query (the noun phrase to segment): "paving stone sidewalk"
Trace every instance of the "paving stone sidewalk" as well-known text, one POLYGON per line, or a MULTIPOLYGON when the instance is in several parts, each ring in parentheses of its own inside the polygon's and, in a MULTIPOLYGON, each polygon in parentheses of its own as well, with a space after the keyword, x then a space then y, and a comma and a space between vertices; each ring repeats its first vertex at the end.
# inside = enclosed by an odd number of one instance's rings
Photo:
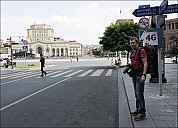
MULTIPOLYGON (((139 127, 152 128, 164 128, 162 127, 176 128, 178 125, 177 126, 178 106, 178 83, 177 85, 178 65, 176 64, 166 64, 165 67, 165 78, 167 79, 167 83, 163 83, 162 90, 162 96, 159 96, 160 92, 160 90, 159 83, 150 83, 149 80, 150 76, 148 74, 147 77, 145 89, 145 90, 146 110, 146 115, 147 119, 146 120, 138 121, 133 120, 135 128, 139 127)), ((126 74, 123 74, 124 67, 119 69, 121 69, 121 70, 125 86, 128 98, 129 106, 132 111, 135 110, 135 99, 132 81, 130 77, 126 74)))

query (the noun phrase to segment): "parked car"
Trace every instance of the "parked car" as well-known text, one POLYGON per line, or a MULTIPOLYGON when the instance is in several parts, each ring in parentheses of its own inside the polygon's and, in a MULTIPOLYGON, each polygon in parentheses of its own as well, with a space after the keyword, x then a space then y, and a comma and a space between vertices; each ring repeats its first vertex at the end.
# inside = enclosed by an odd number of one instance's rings
MULTIPOLYGON (((176 56, 175 56, 171 58, 171 62, 176 63, 176 56)), ((178 61, 178 55, 177 57, 177 63, 178 61)))

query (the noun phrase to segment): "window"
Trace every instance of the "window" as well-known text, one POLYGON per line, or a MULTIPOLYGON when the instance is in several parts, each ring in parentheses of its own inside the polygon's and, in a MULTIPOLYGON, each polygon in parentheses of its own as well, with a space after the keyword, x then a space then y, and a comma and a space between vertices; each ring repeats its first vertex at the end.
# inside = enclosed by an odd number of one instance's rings
POLYGON ((172 31, 174 28, 174 23, 172 23, 172 31))
POLYGON ((163 27, 166 32, 166 25, 163 27))
POLYGON ((171 30, 171 24, 168 24, 168 30, 171 30))
POLYGON ((177 30, 178 28, 178 23, 175 23, 175 26, 177 30))

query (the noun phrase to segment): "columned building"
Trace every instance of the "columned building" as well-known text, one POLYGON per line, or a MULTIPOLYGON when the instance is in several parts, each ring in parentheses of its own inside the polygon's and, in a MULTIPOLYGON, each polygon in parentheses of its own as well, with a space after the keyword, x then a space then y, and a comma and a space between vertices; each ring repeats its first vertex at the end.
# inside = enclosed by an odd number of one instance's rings
POLYGON ((178 43, 178 18, 174 18, 176 19, 170 19, 165 21, 164 31, 165 39, 165 51, 169 51, 175 49, 177 45, 178 48, 178 44, 175 43, 178 43))
MULTIPOLYGON (((27 29, 27 35, 26 39, 28 43, 27 44, 29 53, 35 54, 35 57, 40 57, 40 54, 42 54, 46 57, 59 57, 78 56, 82 56, 82 44, 76 41, 67 41, 63 39, 60 37, 55 37, 53 36, 54 32, 50 25, 42 24, 35 24, 30 26, 30 29, 27 29)), ((22 47, 25 44, 21 43, 18 45, 14 45, 13 48, 14 51, 17 52, 23 51, 22 47)))

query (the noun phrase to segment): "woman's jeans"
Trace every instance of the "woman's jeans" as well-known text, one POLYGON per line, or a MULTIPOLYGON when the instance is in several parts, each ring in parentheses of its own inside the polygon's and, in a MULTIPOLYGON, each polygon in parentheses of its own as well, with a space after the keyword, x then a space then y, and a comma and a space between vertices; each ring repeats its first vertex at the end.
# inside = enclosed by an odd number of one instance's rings
POLYGON ((141 76, 140 74, 134 74, 133 77, 133 82, 135 94, 136 100, 136 108, 138 111, 138 113, 143 114, 145 114, 146 111, 145 106, 144 91, 144 87, 145 83, 142 83, 140 82, 141 76))

